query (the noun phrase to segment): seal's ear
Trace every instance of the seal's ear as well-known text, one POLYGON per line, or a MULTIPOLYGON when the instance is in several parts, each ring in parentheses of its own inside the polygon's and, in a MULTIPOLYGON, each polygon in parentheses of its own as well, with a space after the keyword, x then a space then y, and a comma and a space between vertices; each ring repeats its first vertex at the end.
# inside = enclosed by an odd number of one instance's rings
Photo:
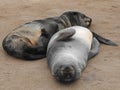
POLYGON ((57 39, 58 41, 62 41, 67 40, 75 34, 75 30, 73 29, 68 29, 60 31, 58 36, 57 39))

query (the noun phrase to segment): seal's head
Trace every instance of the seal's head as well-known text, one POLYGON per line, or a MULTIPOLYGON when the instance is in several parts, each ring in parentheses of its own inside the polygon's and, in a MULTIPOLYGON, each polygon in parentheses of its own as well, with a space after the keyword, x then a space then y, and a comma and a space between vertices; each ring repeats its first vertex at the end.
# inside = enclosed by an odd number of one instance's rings
POLYGON ((70 82, 74 81, 79 78, 80 74, 80 70, 78 70, 78 65, 75 61, 74 63, 73 60, 69 59, 69 56, 67 60, 57 60, 59 61, 55 60, 58 62, 55 62, 52 68, 52 72, 54 77, 58 80, 62 82, 70 82))
POLYGON ((69 82, 74 80, 75 76, 75 69, 72 65, 68 66, 64 65, 60 65, 62 66, 58 66, 60 67, 56 69, 55 74, 56 79, 57 79, 64 82, 69 82))
POLYGON ((63 13, 62 17, 63 15, 64 17, 64 19, 69 20, 72 26, 77 25, 79 25, 85 27, 89 27, 91 25, 92 19, 84 14, 83 14, 79 12, 73 11, 70 11, 63 13))

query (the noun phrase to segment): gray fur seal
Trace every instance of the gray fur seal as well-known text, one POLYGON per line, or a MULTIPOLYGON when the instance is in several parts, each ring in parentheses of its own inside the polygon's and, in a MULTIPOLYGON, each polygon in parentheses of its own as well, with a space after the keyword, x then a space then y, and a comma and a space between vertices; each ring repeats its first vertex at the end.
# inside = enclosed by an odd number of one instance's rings
POLYGON ((92 33, 89 29, 79 26, 75 26, 65 29, 62 30, 53 35, 53 36, 50 40, 49 45, 48 43, 47 54, 47 59, 48 65, 50 69, 53 76, 58 80, 64 82, 70 82, 76 80, 80 77, 81 72, 83 71, 87 64, 87 61, 93 57, 98 54, 99 50, 100 43, 99 42, 96 38, 97 37, 94 37, 92 33))
MULTIPOLYGON (((91 24, 92 19, 87 16, 86 15, 79 12, 72 11, 68 11, 57 17, 53 17, 39 20, 35 20, 31 22, 26 23, 16 28, 4 38, 2 45, 4 49, 9 55, 19 58, 27 60, 32 60, 44 58, 46 55, 47 46, 49 41, 53 34, 59 31, 59 30, 67 28, 72 26, 79 25, 77 26, 89 27, 91 24)), ((95 37, 96 37, 103 43, 110 45, 117 45, 111 41, 100 36, 93 32, 95 37)))

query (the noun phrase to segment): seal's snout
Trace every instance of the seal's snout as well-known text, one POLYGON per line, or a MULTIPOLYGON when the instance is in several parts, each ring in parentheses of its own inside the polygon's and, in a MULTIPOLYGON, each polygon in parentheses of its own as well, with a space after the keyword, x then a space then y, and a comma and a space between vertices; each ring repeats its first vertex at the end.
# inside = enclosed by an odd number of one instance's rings
POLYGON ((66 79, 71 79, 73 77, 74 73, 74 68, 72 66, 68 67, 70 66, 63 67, 65 66, 62 66, 60 72, 61 70, 61 75, 66 79))
POLYGON ((58 69, 56 75, 57 73, 57 79, 59 79, 61 81, 66 82, 70 82, 74 80, 75 74, 75 70, 73 66, 60 66, 59 71, 58 69))
POLYGON ((86 18, 84 19, 86 20, 84 20, 88 28, 91 24, 92 20, 92 19, 88 17, 86 18))

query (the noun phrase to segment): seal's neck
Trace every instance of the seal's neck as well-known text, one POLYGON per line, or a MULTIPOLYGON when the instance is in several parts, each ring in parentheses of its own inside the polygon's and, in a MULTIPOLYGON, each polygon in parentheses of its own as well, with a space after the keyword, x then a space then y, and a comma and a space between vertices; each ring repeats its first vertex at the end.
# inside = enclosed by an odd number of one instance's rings
MULTIPOLYGON (((63 24, 65 27, 65 28, 73 26, 80 25, 80 21, 78 20, 76 20, 76 18, 72 16, 61 15, 60 18, 63 23, 63 24)), ((78 17, 78 19, 79 19, 79 18, 78 17)))
POLYGON ((61 20, 62 24, 64 27, 65 28, 73 26, 72 25, 69 19, 69 18, 64 15, 62 15, 58 18, 61 20))

